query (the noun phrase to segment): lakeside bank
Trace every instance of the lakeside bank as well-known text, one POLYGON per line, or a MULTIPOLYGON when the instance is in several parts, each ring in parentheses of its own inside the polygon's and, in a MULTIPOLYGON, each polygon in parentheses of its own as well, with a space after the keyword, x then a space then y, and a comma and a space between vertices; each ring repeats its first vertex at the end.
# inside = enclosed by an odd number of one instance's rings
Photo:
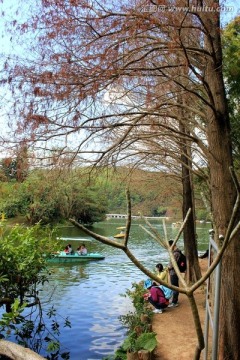
MULTIPOLYGON (((157 333, 157 339, 158 343, 157 347, 154 351, 153 360, 193 360, 194 358, 195 349, 197 342, 197 338, 190 306, 187 296, 180 294, 179 299, 179 307, 167 309, 163 314, 154 314, 152 323, 153 331, 157 333)), ((199 312, 200 319, 202 326, 203 331, 204 329, 205 313, 205 304, 206 298, 204 285, 195 291, 195 297, 199 312)), ((203 273, 207 270, 208 259, 199 259, 200 266, 203 273)), ((203 359, 203 351, 200 358, 203 359)))

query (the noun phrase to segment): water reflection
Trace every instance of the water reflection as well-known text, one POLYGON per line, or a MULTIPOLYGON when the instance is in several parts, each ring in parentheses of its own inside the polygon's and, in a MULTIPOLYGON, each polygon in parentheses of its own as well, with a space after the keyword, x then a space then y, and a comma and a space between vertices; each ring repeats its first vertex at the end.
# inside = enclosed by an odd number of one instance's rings
POLYGON ((64 334, 61 340, 65 346, 69 348, 71 353, 71 359, 76 360, 102 359, 105 356, 113 353, 118 346, 122 343, 125 332, 120 323, 118 317, 123 314, 127 313, 131 307, 128 299, 121 296, 131 285, 133 281, 137 281, 141 279, 143 275, 139 270, 135 268, 127 258, 125 254, 116 249, 107 252, 105 247, 107 254, 105 261, 97 262, 91 262, 73 266, 69 264, 58 269, 54 265, 51 269, 54 278, 49 285, 51 289, 56 283, 57 285, 52 299, 59 314, 63 316, 68 316, 73 328, 64 330, 64 334))
POLYGON ((67 282, 72 282, 79 281, 79 278, 87 278, 88 276, 83 265, 81 265, 75 266, 70 263, 71 264, 67 263, 66 264, 59 266, 59 264, 52 264, 48 267, 48 271, 55 277, 59 279, 69 281, 67 282))

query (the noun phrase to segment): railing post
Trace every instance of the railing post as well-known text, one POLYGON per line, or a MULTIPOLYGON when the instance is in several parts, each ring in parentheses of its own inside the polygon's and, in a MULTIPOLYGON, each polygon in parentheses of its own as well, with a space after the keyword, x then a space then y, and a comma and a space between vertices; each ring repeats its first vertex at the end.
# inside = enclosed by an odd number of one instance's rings
MULTIPOLYGON (((219 324, 219 318, 220 296, 221 272, 221 260, 215 270, 214 305, 213 317, 211 313, 211 309, 209 301, 209 297, 210 293, 209 291, 210 285, 210 276, 207 280, 206 301, 205 331, 204 332, 205 347, 204 354, 204 360, 207 360, 208 356, 208 347, 209 325, 209 319, 211 325, 213 334, 212 339, 212 360, 217 360, 218 354, 218 346, 219 324)), ((214 240, 214 230, 209 230, 209 247, 208 268, 211 264, 212 256, 212 250, 218 253, 218 247, 214 240)))

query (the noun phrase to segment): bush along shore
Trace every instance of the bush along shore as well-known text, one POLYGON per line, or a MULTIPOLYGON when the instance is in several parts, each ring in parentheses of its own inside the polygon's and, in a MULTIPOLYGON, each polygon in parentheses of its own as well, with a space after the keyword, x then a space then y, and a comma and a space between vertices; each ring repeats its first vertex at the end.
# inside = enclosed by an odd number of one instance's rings
POLYGON ((144 296, 145 291, 143 286, 143 282, 138 283, 132 283, 132 290, 127 290, 123 296, 128 296, 131 300, 134 307, 134 311, 130 312, 125 315, 120 316, 120 320, 123 325, 126 329, 126 337, 122 345, 118 348, 113 356, 102 359, 105 360, 152 360, 152 354, 157 345, 156 334, 152 330, 152 319, 153 313, 149 304, 149 303, 144 300, 144 296))

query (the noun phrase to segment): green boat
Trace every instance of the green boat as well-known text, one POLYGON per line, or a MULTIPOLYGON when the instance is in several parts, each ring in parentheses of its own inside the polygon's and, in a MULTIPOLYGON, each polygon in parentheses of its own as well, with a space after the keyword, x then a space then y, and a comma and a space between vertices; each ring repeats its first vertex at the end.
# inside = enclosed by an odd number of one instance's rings
POLYGON ((89 253, 85 255, 79 255, 76 253, 72 255, 66 254, 66 253, 62 251, 57 254, 53 254, 49 257, 47 258, 47 262, 52 263, 66 263, 77 262, 75 263, 81 262, 97 260, 104 260, 105 258, 106 257, 101 254, 97 253, 89 253))

